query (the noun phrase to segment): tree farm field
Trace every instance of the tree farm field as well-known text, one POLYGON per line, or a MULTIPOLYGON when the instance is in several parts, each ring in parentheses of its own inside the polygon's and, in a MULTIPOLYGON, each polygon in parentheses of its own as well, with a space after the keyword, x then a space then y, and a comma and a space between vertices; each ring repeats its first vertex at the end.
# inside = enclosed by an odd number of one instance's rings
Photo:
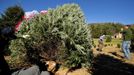
POLYGON ((106 42, 106 40, 104 40, 104 46, 102 50, 102 52, 98 52, 96 49, 98 48, 98 40, 100 39, 96 38, 93 39, 95 47, 93 48, 93 52, 94 54, 98 53, 96 54, 100 53, 98 54, 103 53, 105 54, 106 52, 106 54, 114 56, 120 60, 124 61, 125 62, 130 64, 134 64, 134 54, 132 51, 131 54, 131 60, 126 60, 124 59, 124 55, 121 48, 122 44, 122 39, 112 39, 112 41, 110 42, 106 42))
MULTIPOLYGON (((122 40, 120 39, 112 39, 112 41, 110 42, 106 42, 106 40, 104 40, 104 44, 106 45, 110 44, 114 46, 117 46, 117 44, 121 44, 122 40)), ((99 39, 98 38, 94 38, 93 40, 95 45, 97 46, 98 45, 98 41, 99 39)))

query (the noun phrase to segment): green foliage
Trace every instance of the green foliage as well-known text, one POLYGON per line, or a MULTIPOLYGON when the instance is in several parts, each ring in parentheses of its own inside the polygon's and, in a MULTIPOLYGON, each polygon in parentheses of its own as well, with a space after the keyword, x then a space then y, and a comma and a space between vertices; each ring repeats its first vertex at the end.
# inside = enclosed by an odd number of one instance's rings
POLYGON ((19 6, 15 5, 17 6, 14 6, 7 8, 5 12, 2 14, 1 13, 0 22, 0 28, 7 27, 5 26, 10 26, 14 28, 14 27, 17 23, 18 21, 22 20, 22 15, 23 17, 24 13, 23 9, 19 6))
POLYGON ((106 44, 103 46, 107 47, 109 45, 106 44))
POLYGON ((132 25, 131 28, 132 32, 132 36, 131 45, 131 50, 134 51, 134 25, 132 25))
POLYGON ((21 37, 25 35, 29 35, 30 36, 24 39, 22 38, 19 39, 21 40, 23 39, 23 41, 19 41, 15 40, 11 42, 17 42, 18 44, 11 44, 11 50, 13 46, 15 52, 16 51, 19 49, 15 49, 16 46, 20 43, 24 43, 21 48, 18 46, 20 48, 26 49, 26 54, 28 58, 32 62, 40 60, 40 56, 44 57, 47 60, 55 60, 58 62, 62 62, 62 65, 64 65, 70 68, 73 67, 83 66, 84 67, 88 67, 91 65, 92 57, 92 52, 91 48, 92 44, 92 40, 91 38, 90 31, 87 27, 87 25, 85 22, 84 16, 83 13, 80 8, 77 4, 65 4, 65 5, 57 7, 56 9, 49 9, 47 13, 47 14, 42 15, 41 13, 29 21, 24 21, 20 28, 19 33, 18 31, 17 36, 21 37))
POLYGON ((27 62, 23 60, 26 60, 26 56, 25 58, 26 54, 25 43, 23 41, 25 40, 21 39, 14 39, 16 40, 12 40, 10 44, 9 49, 11 50, 12 54, 11 53, 11 58, 12 59, 8 60, 8 64, 9 63, 11 67, 18 68, 22 66, 27 62))
POLYGON ((91 29, 92 37, 94 38, 98 38, 100 36, 105 34, 106 35, 112 35, 116 33, 120 32, 120 30, 123 25, 118 23, 96 23, 92 24, 89 24, 89 28, 91 29))
POLYGON ((111 36, 107 36, 106 38, 106 42, 111 42, 112 41, 112 37, 111 36))
POLYGON ((118 43, 117 46, 117 48, 121 48, 121 44, 118 43))

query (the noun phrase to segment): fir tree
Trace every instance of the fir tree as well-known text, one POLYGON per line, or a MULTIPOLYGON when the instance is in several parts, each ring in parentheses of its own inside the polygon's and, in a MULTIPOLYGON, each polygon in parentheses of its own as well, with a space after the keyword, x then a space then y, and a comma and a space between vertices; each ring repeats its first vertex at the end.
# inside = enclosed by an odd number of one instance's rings
POLYGON ((0 28, 1 28, 5 27, 10 26, 14 28, 15 26, 18 22, 18 21, 22 20, 22 16, 24 16, 24 12, 22 8, 21 7, 16 5, 17 6, 12 6, 7 8, 6 10, 2 15, 1 13, 0 22, 0 28))
POLYGON ((11 45, 10 48, 11 49, 14 51, 20 50, 22 49, 27 53, 27 57, 32 61, 36 61, 40 59, 40 56, 44 57, 47 60, 54 60, 58 62, 61 62, 63 66, 64 65, 70 68, 73 67, 83 66, 84 67, 88 67, 91 65, 92 57, 92 52, 91 48, 92 44, 92 40, 91 38, 90 31, 87 27, 87 25, 85 22, 84 15, 82 11, 78 5, 76 4, 65 4, 65 5, 57 7, 56 9, 49 9, 46 15, 45 13, 44 15, 40 14, 36 16, 32 19, 28 21, 24 21, 20 28, 19 33, 18 31, 17 36, 22 36, 26 35, 30 36, 25 38, 26 39, 19 39, 24 41, 13 40, 11 45), (23 45, 19 45, 15 43, 23 43, 23 45), (16 48, 17 46, 17 50, 16 48))

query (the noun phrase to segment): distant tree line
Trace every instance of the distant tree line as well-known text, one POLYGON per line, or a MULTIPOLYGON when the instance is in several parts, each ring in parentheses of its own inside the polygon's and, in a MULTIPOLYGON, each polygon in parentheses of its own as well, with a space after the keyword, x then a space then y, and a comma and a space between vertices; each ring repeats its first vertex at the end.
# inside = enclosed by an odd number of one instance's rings
MULTIPOLYGON (((121 29, 123 26, 123 24, 119 23, 91 23, 93 24, 88 24, 88 26, 91 30, 91 33, 93 38, 97 38, 102 35, 104 34, 107 35, 114 35, 115 33, 119 33, 121 29)), ((133 35, 132 33, 131 47, 131 51, 134 51, 134 24, 133 24, 130 26, 130 30, 131 28, 133 35)))
POLYGON ((93 38, 97 38, 102 35, 114 35, 115 33, 119 33, 123 25, 124 24, 116 23, 91 23, 93 24, 89 24, 89 28, 91 29, 92 36, 93 38))

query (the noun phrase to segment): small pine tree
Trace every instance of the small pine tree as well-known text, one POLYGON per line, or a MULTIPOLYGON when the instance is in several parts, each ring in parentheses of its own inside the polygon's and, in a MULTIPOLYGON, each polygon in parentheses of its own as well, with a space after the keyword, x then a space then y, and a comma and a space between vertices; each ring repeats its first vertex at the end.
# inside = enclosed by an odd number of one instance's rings
POLYGON ((112 37, 111 36, 107 36, 106 38, 106 42, 111 42, 112 41, 112 37))
POLYGON ((8 7, 4 13, 2 15, 1 13, 0 22, 0 28, 10 26, 14 28, 15 26, 18 22, 18 21, 22 20, 22 15, 23 17, 24 13, 23 9, 19 6, 15 5, 17 6, 8 7))

